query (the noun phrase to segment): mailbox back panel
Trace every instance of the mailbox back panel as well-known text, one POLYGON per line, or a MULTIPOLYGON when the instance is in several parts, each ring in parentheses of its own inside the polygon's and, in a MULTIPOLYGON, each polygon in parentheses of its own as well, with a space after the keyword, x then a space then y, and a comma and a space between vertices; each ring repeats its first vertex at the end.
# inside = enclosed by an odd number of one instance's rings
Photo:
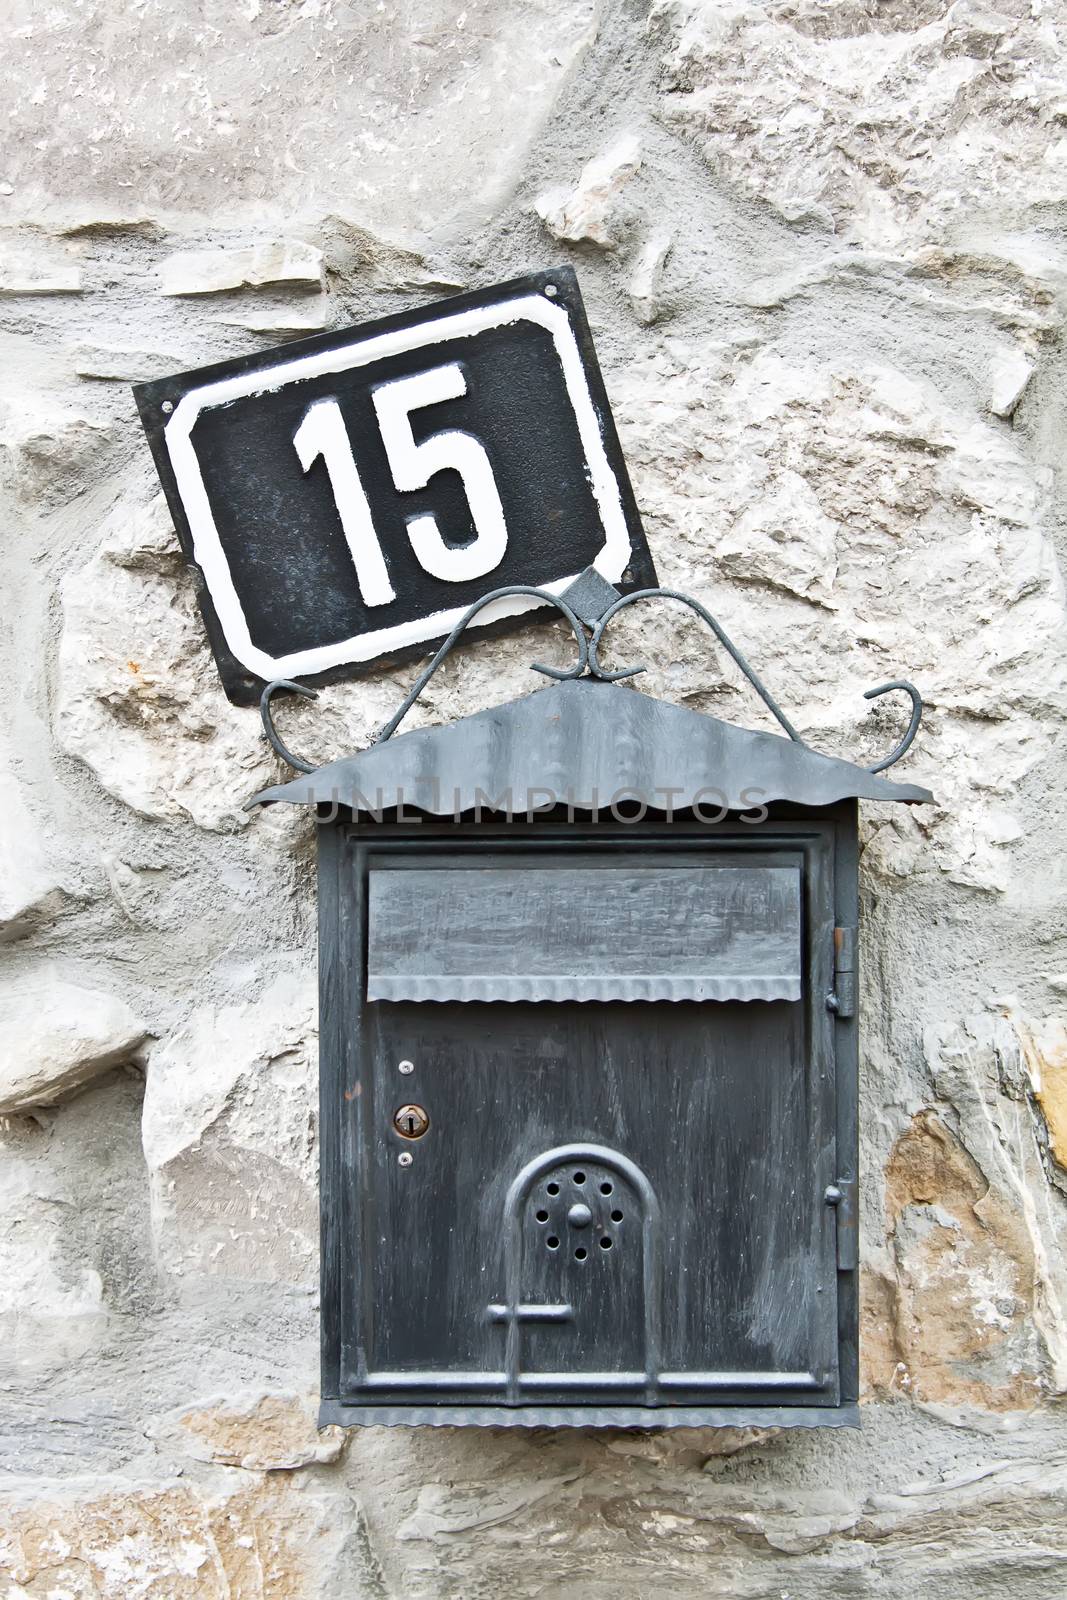
POLYGON ((853 1388, 852 1283, 838 1271, 834 1212, 825 1195, 840 1175, 834 1020, 825 1003, 833 982, 835 827, 825 823, 768 823, 761 826, 604 831, 463 828, 323 827, 323 912, 325 1017, 345 1018, 323 1034, 323 1413, 350 1421, 460 1418, 456 1408, 477 1408, 481 1419, 623 1420, 673 1409, 690 1420, 704 1407, 836 1409, 853 1388), (396 1114, 409 1103, 430 1122, 417 1138, 396 1114))

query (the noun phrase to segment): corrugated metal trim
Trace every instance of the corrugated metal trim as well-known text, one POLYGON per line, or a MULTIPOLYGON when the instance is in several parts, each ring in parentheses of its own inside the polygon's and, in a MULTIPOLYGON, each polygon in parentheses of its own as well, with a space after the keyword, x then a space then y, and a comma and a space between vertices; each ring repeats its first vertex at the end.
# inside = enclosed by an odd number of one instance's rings
POLYGON ((860 1410, 854 1403, 833 1407, 795 1406, 664 1407, 620 1406, 561 1407, 557 1406, 504 1407, 490 1406, 345 1406, 334 1400, 322 1400, 319 1413, 319 1426, 389 1426, 569 1428, 636 1428, 648 1430, 719 1427, 861 1427, 860 1410))
POLYGON ((720 808, 746 813, 778 800, 820 808, 850 797, 920 803, 933 799, 928 790, 915 785, 895 783, 848 762, 817 753, 784 737, 739 728, 700 713, 657 701, 634 690, 589 678, 552 685, 516 702, 481 712, 450 725, 410 732, 261 793, 248 803, 328 804, 368 816, 404 808, 440 817, 471 813, 525 815, 559 805, 584 813, 598 807, 602 816, 625 795, 638 795, 655 815, 696 810, 698 817, 720 808))
POLYGON ((719 1001, 797 1001, 802 997, 799 977, 735 976, 712 977, 622 976, 499 976, 411 975, 387 976, 373 973, 368 976, 367 996, 370 1001, 439 1001, 548 1002, 719 1001))

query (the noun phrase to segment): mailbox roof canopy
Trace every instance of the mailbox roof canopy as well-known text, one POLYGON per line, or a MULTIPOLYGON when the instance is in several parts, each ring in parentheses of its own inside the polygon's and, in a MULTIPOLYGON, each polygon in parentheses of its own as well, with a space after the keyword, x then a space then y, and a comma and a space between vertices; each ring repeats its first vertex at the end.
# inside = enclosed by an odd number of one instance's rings
POLYGON ((917 785, 894 782, 843 759, 823 755, 785 737, 739 727, 611 683, 586 678, 556 683, 522 698, 445 725, 410 731, 260 793, 247 803, 325 804, 367 814, 404 808, 434 816, 456 816, 468 811, 518 813, 568 805, 579 811, 598 810, 631 795, 652 811, 676 814, 696 807, 744 812, 779 800, 819 808, 850 798, 918 803, 933 800, 929 791, 917 785))

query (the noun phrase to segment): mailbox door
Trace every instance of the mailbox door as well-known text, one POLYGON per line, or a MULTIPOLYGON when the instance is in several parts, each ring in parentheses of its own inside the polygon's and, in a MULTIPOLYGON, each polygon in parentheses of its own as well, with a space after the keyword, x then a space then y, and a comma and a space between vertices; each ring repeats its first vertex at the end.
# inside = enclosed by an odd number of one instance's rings
POLYGON ((836 1180, 833 1023, 825 1002, 833 971, 833 828, 812 824, 790 830, 598 839, 528 839, 494 849, 476 834, 388 844, 350 831, 339 840, 336 905, 344 942, 352 1029, 332 1091, 341 1122, 336 1223, 324 1287, 324 1328, 340 1359, 327 1365, 341 1406, 658 1407, 740 1406, 833 1407, 839 1402, 837 1265, 829 1190, 836 1180))

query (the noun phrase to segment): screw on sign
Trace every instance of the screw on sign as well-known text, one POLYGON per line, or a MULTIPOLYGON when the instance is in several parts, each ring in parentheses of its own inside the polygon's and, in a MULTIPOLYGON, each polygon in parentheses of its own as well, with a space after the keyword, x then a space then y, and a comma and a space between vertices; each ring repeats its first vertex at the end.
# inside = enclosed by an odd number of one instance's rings
MULTIPOLYGON (((558 594, 588 566, 623 591, 657 583, 626 472, 573 271, 561 268, 274 350, 135 387, 136 399, 185 555, 201 576, 200 603, 225 690, 238 704, 254 702, 266 681, 299 677, 319 682, 418 655, 443 640, 473 602, 495 587, 534 586, 558 594)), ((476 624, 481 631, 521 625, 531 610, 556 615, 533 596, 495 599, 476 624)))

